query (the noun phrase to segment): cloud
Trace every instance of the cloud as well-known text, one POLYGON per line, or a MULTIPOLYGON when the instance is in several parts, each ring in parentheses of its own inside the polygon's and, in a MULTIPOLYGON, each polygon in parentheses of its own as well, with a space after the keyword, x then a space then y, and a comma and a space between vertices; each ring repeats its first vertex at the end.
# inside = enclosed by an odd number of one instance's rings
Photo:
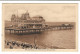
POLYGON ((71 22, 69 21, 74 22, 75 21, 77 14, 76 16, 77 12, 76 13, 77 9, 76 11, 76 5, 74 4, 75 5, 71 4, 8 4, 4 5, 4 10, 3 8, 4 12, 3 10, 5 16, 3 17, 7 20, 8 18, 10 20, 12 14, 16 14, 20 15, 24 13, 28 10, 28 12, 29 12, 31 17, 38 15, 39 15, 43 16, 46 21, 55 22, 62 22, 62 21, 66 22, 64 21, 69 22, 67 21, 71 22), (18 14, 17 12, 18 10, 18 14))

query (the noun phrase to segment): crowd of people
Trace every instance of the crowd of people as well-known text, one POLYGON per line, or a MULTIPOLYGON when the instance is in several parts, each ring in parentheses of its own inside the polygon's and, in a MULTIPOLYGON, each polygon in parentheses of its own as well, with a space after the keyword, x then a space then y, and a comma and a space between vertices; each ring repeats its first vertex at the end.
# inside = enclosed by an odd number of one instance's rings
POLYGON ((18 48, 23 49, 29 49, 30 47, 30 49, 34 48, 34 46, 30 44, 17 41, 11 41, 5 40, 5 46, 6 48, 15 49, 20 49, 18 48))
POLYGON ((55 46, 47 47, 49 46, 45 47, 47 46, 42 47, 44 46, 38 46, 32 45, 28 43, 21 42, 17 41, 10 41, 6 40, 5 43, 5 48, 12 49, 66 49, 64 48, 55 46))

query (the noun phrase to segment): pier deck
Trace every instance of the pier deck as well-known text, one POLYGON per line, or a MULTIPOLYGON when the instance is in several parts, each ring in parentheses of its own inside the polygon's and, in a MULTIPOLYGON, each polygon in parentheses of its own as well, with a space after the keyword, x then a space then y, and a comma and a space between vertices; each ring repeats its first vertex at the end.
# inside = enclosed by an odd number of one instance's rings
POLYGON ((5 29, 6 33, 8 31, 11 33, 18 34, 22 34, 26 33, 24 34, 29 33, 37 33, 47 30, 70 30, 74 27, 72 26, 47 26, 49 27, 41 28, 31 28, 21 29, 8 27, 6 28, 5 29))

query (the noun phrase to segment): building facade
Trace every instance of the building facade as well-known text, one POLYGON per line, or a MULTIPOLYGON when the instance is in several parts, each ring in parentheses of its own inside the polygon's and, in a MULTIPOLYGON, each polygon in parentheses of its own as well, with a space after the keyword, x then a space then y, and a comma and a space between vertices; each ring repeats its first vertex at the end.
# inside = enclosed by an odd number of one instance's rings
POLYGON ((42 16, 38 16, 30 17, 29 13, 27 11, 24 15, 23 13, 21 17, 20 18, 17 14, 17 16, 14 14, 12 14, 11 20, 12 26, 13 28, 22 29, 40 29, 45 27, 45 21, 42 16))

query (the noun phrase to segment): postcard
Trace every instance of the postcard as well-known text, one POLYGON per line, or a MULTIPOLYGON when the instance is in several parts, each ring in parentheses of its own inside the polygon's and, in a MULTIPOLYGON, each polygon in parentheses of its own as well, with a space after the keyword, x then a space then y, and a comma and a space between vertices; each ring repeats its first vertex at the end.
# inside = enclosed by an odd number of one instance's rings
POLYGON ((77 51, 78 49, 78 33, 77 35, 78 27, 78 4, 76 3, 63 3, 65 4, 61 3, 3 3, 2 6, 2 13, 3 25, 3 29, 2 44, 3 44, 2 47, 3 51, 77 51))

